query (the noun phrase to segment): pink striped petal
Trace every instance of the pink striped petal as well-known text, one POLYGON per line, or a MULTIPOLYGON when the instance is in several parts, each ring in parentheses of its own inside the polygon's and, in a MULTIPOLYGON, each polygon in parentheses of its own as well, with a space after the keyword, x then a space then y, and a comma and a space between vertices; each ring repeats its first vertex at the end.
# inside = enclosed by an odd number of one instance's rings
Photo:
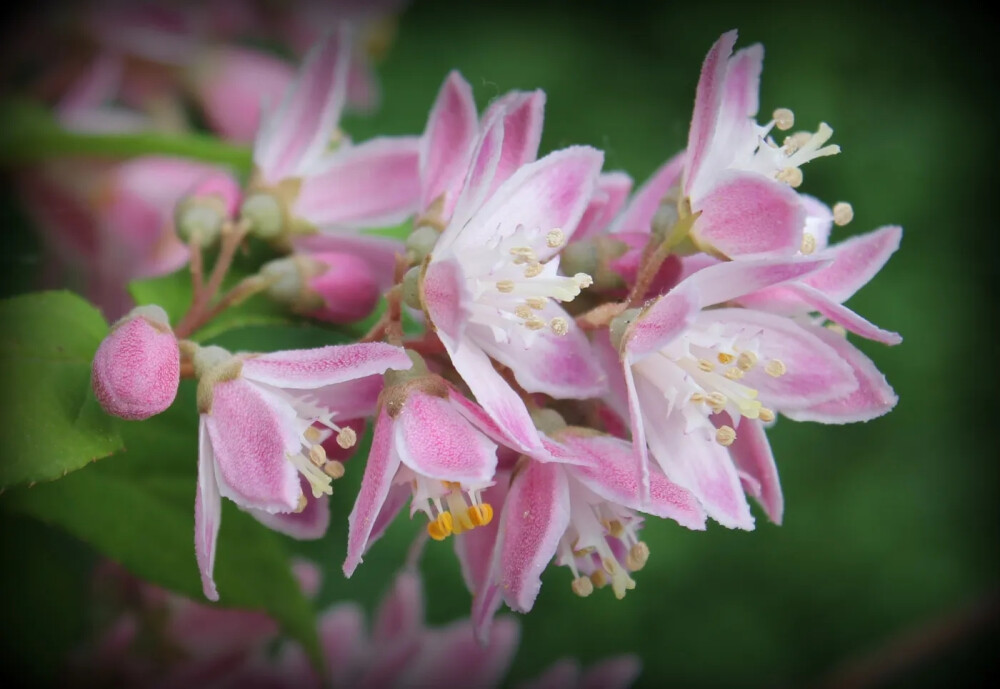
POLYGON ((811 234, 816 241, 816 251, 822 251, 827 248, 830 234, 833 226, 833 217, 832 210, 824 203, 818 199, 808 194, 800 194, 800 198, 806 210, 807 215, 806 219, 805 232, 811 234))
POLYGON ((615 171, 601 174, 598 179, 595 191, 577 227, 574 237, 577 241, 597 234, 609 228, 613 220, 624 204, 632 187, 632 179, 627 173, 615 171))
POLYGON ((217 537, 221 519, 221 500, 216 478, 215 459, 206 427, 206 418, 203 414, 199 423, 199 447, 198 478, 195 505, 195 549, 205 597, 213 601, 220 600, 213 576, 217 537))
POLYGON ((728 61, 720 107, 720 126, 739 126, 744 122, 749 123, 751 118, 757 115, 759 108, 759 92, 764 50, 762 45, 757 44, 737 51, 728 61))
POLYGON ((439 196, 444 195, 443 218, 450 218, 467 171, 479 128, 478 116, 470 85, 457 71, 451 71, 442 86, 432 109, 421 141, 420 156, 420 177, 422 185, 419 211, 424 212, 439 196))
POLYGON ((801 247, 806 213, 797 193, 789 186, 758 174, 740 171, 723 171, 715 178, 715 182, 703 197, 692 199, 692 211, 701 213, 691 231, 691 236, 699 245, 707 247, 728 257, 742 257, 772 255, 793 256, 801 247))
POLYGON ((416 473, 444 481, 466 484, 478 484, 490 481, 495 471, 497 446, 471 425, 447 399, 415 391, 409 394, 395 423, 395 445, 401 461, 416 473))
MULTIPOLYGON (((379 396, 384 386, 384 379, 382 375, 376 374, 321 388, 309 395, 319 405, 336 412, 336 421, 339 426, 351 425, 359 437, 364 434, 364 418, 374 416, 379 396)), ((337 446, 335 451, 328 450, 328 456, 332 459, 348 459, 354 450, 345 450, 337 446), (347 456, 335 457, 334 454, 346 455, 347 456)))
POLYGON ((572 475, 605 500, 664 518, 669 518, 690 529, 701 530, 705 529, 705 514, 692 494, 674 483, 657 470, 650 473, 650 500, 644 500, 640 488, 638 457, 635 453, 631 443, 607 435, 579 435, 571 433, 564 433, 559 436, 560 442, 578 452, 589 460, 589 465, 576 465, 571 469, 572 475))
POLYGON ((832 258, 833 262, 830 266, 805 278, 804 283, 824 293, 832 300, 841 303, 848 299, 878 273, 899 246, 903 229, 897 226, 887 226, 866 234, 851 238, 832 246, 823 253, 823 258, 832 258))
POLYGON ((412 486, 398 484, 391 487, 385 500, 374 521, 367 543, 367 548, 371 548, 374 543, 380 539, 409 500, 412 494, 412 486))
POLYGON ((241 377, 214 385, 211 413, 205 415, 205 424, 215 456, 221 494, 239 505, 274 512, 295 511, 302 493, 297 470, 285 457, 287 451, 297 452, 300 446, 295 411, 287 404, 241 377))
MULTIPOLYGON (((730 455, 743 480, 743 488, 757 500, 770 520, 779 526, 782 522, 784 503, 777 467, 762 422, 750 419, 743 419, 739 424, 735 440, 729 448, 730 455)), ((716 415, 713 420, 718 425, 725 423, 735 426, 726 415, 716 415)))
POLYGON ((503 593, 503 598, 512 609, 524 613, 530 611, 541 587, 541 574, 555 555, 559 540, 569 526, 569 489, 567 479, 561 465, 531 461, 515 477, 503 509, 498 538, 498 583, 503 593))
POLYGON ((382 343, 362 343, 347 345, 338 345, 302 350, 285 350, 244 359, 242 371, 244 377, 265 384, 288 389, 313 389, 383 373, 388 369, 407 370, 412 366, 412 362, 402 348, 382 343))
POLYGON ((463 236, 463 232, 469 220, 485 201, 490 190, 493 177, 499 164, 503 146, 503 118, 497 115, 485 121, 472 156, 470 165, 448 226, 442 233, 435 246, 435 251, 440 254, 448 249, 463 236))
POLYGON ((361 562, 368 545, 376 520, 389 494, 392 483, 400 464, 400 459, 394 447, 394 421, 385 409, 381 409, 377 418, 371 447, 359 493, 348 520, 349 529, 348 534, 347 555, 343 567, 345 576, 350 577, 361 562))
POLYGON ((816 311, 826 318, 841 325, 846 329, 867 339, 890 345, 895 345, 902 342, 902 337, 897 333, 880 328, 847 307, 833 300, 825 294, 804 284, 793 284, 786 287, 788 291, 793 293, 812 311, 816 311))
POLYGON ((499 162, 490 182, 488 194, 491 194, 517 170, 522 166, 536 159, 541 136, 544 117, 545 95, 544 91, 537 90, 529 92, 513 91, 497 99, 485 113, 483 121, 488 122, 496 115, 503 119, 503 139, 499 162))
POLYGON ((856 348, 845 338, 824 328, 817 327, 812 329, 814 335, 828 346, 835 350, 842 359, 850 365, 858 387, 850 394, 802 409, 792 409, 782 412, 787 416, 795 420, 837 424, 867 421, 883 415, 889 411, 896 405, 898 398, 882 374, 870 359, 856 348))
POLYGON ((622 214, 615 222, 612 233, 640 233, 646 235, 650 234, 653 219, 668 191, 678 183, 686 158, 685 153, 681 152, 662 165, 643 185, 635 194, 622 214))
POLYGON ((748 294, 757 292, 768 287, 798 279, 820 270, 829 265, 829 261, 823 257, 783 259, 755 259, 714 263, 695 272, 685 279, 685 283, 696 287, 703 306, 709 306, 733 300, 748 294))
POLYGON ((424 603, 422 582, 418 573, 411 570, 403 570, 395 577, 391 590, 381 601, 375 615, 372 633, 372 639, 375 645, 388 644, 396 640, 417 635, 422 629, 424 622, 424 603))
POLYGON ((448 258, 443 260, 432 260, 428 265, 422 280, 422 300, 434 327, 440 334, 453 341, 458 342, 464 339, 464 332, 470 317, 469 306, 473 299, 466 285, 463 272, 458 259, 448 258))
POLYGON ((685 194, 689 195, 694 181, 698 174, 710 145, 715 129, 719 110, 721 106, 728 59, 732 53, 737 37, 737 30, 732 30, 722 35, 712 47, 706 57, 702 67, 701 74, 697 88, 694 108, 687 146, 688 163, 683 184, 685 194))
POLYGON ((622 357, 627 359, 630 364, 645 356, 658 351, 689 328, 699 313, 700 301, 696 287, 689 283, 679 286, 666 295, 658 299, 650 306, 640 313, 627 329, 622 344, 622 357))
MULTIPOLYGON (((305 509, 300 512, 276 513, 272 514, 262 510, 252 509, 245 510, 259 522, 270 529, 286 535, 298 540, 315 540, 323 537, 326 533, 330 520, 330 511, 328 495, 315 499, 309 494, 305 509)), ((303 494, 307 493, 309 487, 304 478, 300 480, 303 494)))
POLYGON ((319 622, 319 635, 330 678, 335 685, 347 687, 355 685, 371 656, 372 650, 367 639, 364 610, 355 601, 340 602, 323 614, 319 622))
MULTIPOLYGON (((489 577, 492 554, 496 544, 500 520, 494 518, 489 524, 454 536, 454 548, 461 567, 462 576, 470 592, 475 593, 484 587, 489 577)), ((505 502, 510 483, 510 471, 497 473, 494 484, 481 493, 482 501, 494 507, 494 512, 499 512, 505 502)))
POLYGON ((334 252, 351 253, 367 262, 371 267, 380 289, 384 290, 393 285, 397 254, 405 254, 403 241, 375 235, 368 236, 348 230, 331 229, 326 233, 298 236, 293 239, 293 245, 296 250, 308 252, 334 252))

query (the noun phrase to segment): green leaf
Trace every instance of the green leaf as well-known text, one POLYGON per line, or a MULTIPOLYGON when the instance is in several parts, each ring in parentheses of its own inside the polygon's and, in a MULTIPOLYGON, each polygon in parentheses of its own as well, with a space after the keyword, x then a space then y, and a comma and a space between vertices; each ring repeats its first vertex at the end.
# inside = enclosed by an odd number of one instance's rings
MULTIPOLYGON (((124 433, 131 450, 57 482, 9 491, 0 500, 5 509, 30 516, 67 531, 147 581, 205 603, 194 552, 194 513, 197 447, 197 416, 194 405, 194 386, 186 381, 175 407, 148 421, 125 424, 124 433)), ((266 611, 293 637, 300 641, 318 665, 320 656, 314 607, 304 596, 291 572, 290 556, 282 537, 265 528, 230 502, 224 500, 215 571, 222 606, 266 611)))
POLYGON ((90 388, 90 370, 93 354, 109 328, 98 311, 83 299, 68 292, 46 292, 26 295, 0 301, 0 378, 4 382, 0 394, 0 450, 0 489, 22 483, 53 480, 84 466, 89 462, 109 455, 123 447, 112 418, 101 410, 90 388))
POLYGON ((208 135, 194 133, 172 134, 151 131, 114 134, 95 134, 65 131, 53 118, 49 111, 36 103, 21 101, 8 101, 0 104, 0 163, 30 163, 49 158, 79 155, 84 156, 135 157, 149 155, 163 155, 187 158, 229 166, 246 175, 252 170, 252 155, 248 148, 227 143, 208 135))

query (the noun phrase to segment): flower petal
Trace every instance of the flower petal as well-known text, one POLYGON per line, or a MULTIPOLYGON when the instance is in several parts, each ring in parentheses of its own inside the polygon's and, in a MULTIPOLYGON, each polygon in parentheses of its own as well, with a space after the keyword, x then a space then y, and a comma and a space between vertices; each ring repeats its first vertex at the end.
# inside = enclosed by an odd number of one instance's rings
POLYGON ((902 342, 902 337, 897 333, 880 328, 847 307, 833 300, 822 292, 804 284, 792 284, 785 288, 799 297, 801 301, 808 305, 809 310, 814 310, 826 318, 841 325, 846 329, 867 339, 890 345, 895 345, 902 342))
MULTIPOLYGON (((777 467, 762 423, 757 420, 745 419, 740 422, 735 440, 729 448, 730 455, 743 480, 744 489, 756 498, 770 520, 779 526, 782 522, 784 503, 777 467)), ((726 420, 726 415, 715 415, 712 420, 721 426, 726 420)), ((734 426, 730 420, 729 425, 734 426)))
POLYGON ((771 286, 798 279, 820 270, 829 265, 829 261, 823 257, 805 259, 801 258, 787 259, 753 259, 714 263, 695 271, 684 280, 696 286, 703 307, 709 306, 736 299, 745 295, 757 292, 771 286))
POLYGON ((491 481, 495 471, 497 446, 475 428, 447 399, 419 392, 412 392, 408 396, 395 423, 395 445, 401 461, 416 473, 439 480, 467 484, 477 484, 491 481))
POLYGON ((249 358, 244 361, 242 372, 244 377, 265 384, 288 389, 313 389, 383 373, 388 369, 407 370, 412 366, 412 362, 402 348, 382 343, 360 343, 347 345, 337 345, 311 349, 279 351, 249 358))
POLYGON ((830 266, 803 279, 804 283, 824 293, 833 300, 842 303, 874 277, 898 248, 901 240, 902 228, 895 226, 887 226, 866 234, 850 238, 831 247, 823 253, 823 257, 834 259, 830 266))
POLYGON ((728 61, 720 107, 719 125, 724 127, 739 126, 743 121, 747 121, 756 116, 759 109, 759 91, 764 51, 761 43, 736 51, 728 61))
POLYGON ((421 141, 420 156, 420 172, 421 186, 420 211, 424 212, 441 194, 445 195, 442 216, 446 219, 450 217, 468 169, 479 127, 478 116, 470 85, 457 71, 452 71, 446 79, 439 92, 432 109, 421 141))
POLYGON ((636 655, 626 654, 603 660, 593 665, 583 672, 582 681, 580 685, 580 689, 628 689, 638 678, 642 668, 642 663, 636 655))
POLYGON ((795 420, 837 424, 866 421, 882 416, 896 405, 898 398, 884 377, 871 360, 856 348, 845 338, 824 328, 817 327, 812 329, 814 335, 837 352, 840 357, 851 366, 858 387, 850 394, 805 408, 782 411, 787 416, 795 420))
POLYGON ((704 196, 692 200, 692 211, 701 213, 691 230, 691 235, 697 244, 729 257, 741 257, 775 255, 794 255, 801 247, 806 211, 797 193, 787 185, 755 173, 730 170, 720 173, 704 196))
POLYGON ((463 339, 465 326, 470 316, 468 304, 473 300, 465 283, 463 272, 457 258, 446 258, 442 260, 432 260, 428 265, 421 282, 421 299, 435 328, 448 338, 457 342, 463 339))
POLYGON ((629 232, 647 234, 651 232, 653 218, 658 210, 664 197, 670 189, 678 183, 686 158, 683 152, 676 155, 661 166, 642 186, 635 194, 626 208, 613 225, 612 233, 629 232))
POLYGON ((435 253, 442 254, 463 236, 463 231, 472 215, 478 210, 485 200, 491 188, 491 183, 501 157, 504 133, 503 118, 497 115, 484 121, 482 131, 477 141, 463 186, 455 205, 450 222, 439 238, 435 246, 435 253))
POLYGON ((495 115, 503 118, 503 139, 499 162, 490 182, 488 195, 493 192, 517 170, 522 166, 536 159, 542 131, 546 95, 541 89, 529 92, 513 91, 501 97, 492 103, 482 119, 488 123, 495 115))
MULTIPOLYGON (((270 529, 289 536, 298 540, 315 540, 323 537, 329 525, 330 517, 329 499, 326 495, 313 499, 310 495, 305 508, 300 512, 276 513, 272 514, 262 510, 254 509, 245 510, 259 522, 270 529)), ((301 479, 303 495, 307 493, 308 485, 305 479, 301 479)))
POLYGON ((696 95, 687 148, 688 163, 683 184, 685 194, 689 194, 695 179, 698 175, 714 134, 719 110, 721 106, 728 60, 737 41, 737 30, 732 30, 722 35, 711 48, 704 61, 696 91, 696 95))
POLYGON ((381 236, 360 234, 350 230, 333 230, 325 233, 293 237, 293 245, 296 250, 310 252, 339 252, 353 254, 366 261, 372 268, 373 273, 381 289, 388 289, 394 282, 394 275, 396 264, 396 255, 405 253, 404 242, 381 236))
POLYGON ((431 630, 425 634, 420 651, 409 664, 396 686, 423 689, 429 687, 468 687, 478 689, 488 689, 498 686, 509 668, 519 642, 520 631, 518 623, 509 617, 502 617, 495 622, 491 639, 488 645, 478 643, 474 634, 472 624, 467 620, 458 621, 440 629, 431 630))
POLYGON ((642 311, 626 330, 621 346, 623 359, 627 360, 630 364, 647 355, 659 350, 690 327, 698 315, 701 304, 697 290, 691 283, 679 286, 642 311))
POLYGON ((394 421, 383 408, 378 415, 368 459, 358 496, 348 519, 348 536, 347 555, 343 567, 345 576, 350 577, 361 562, 377 519, 390 491, 390 487, 400 465, 400 461, 394 447, 394 421))
POLYGON ((198 479, 195 504, 195 547, 205 598, 216 602, 219 598, 213 575, 217 536, 221 519, 221 500, 215 474, 215 460, 206 427, 204 414, 199 421, 199 446, 198 479))
POLYGON ((419 159, 420 140, 416 137, 379 137, 358 145, 344 146, 319 164, 314 171, 305 177, 292 209, 294 214, 325 230, 338 227, 355 228, 376 228, 398 224, 417 211, 420 192, 419 159))
POLYGON ((559 541, 569 524, 569 487, 563 468, 556 464, 531 461, 514 477, 501 517, 498 539, 498 582, 504 599, 512 609, 524 613, 531 609, 541 587, 541 574, 555 555, 559 541))
POLYGON ((242 378, 214 384, 211 412, 205 416, 205 424, 215 456, 221 493, 241 506, 276 512, 294 511, 302 494, 297 469, 286 458, 286 452, 298 452, 300 447, 295 411, 287 404, 242 378))
POLYGON ((599 176, 594 194, 590 200, 574 234, 574 239, 579 240, 595 235, 609 228, 613 220, 624 204, 632 187, 632 179, 627 173, 615 171, 608 173, 603 173, 599 176))
POLYGON ((319 621, 319 634, 330 678, 337 686, 354 686, 371 656, 371 649, 367 639, 364 610, 355 601, 340 602, 323 614, 319 621))
MULTIPOLYGON (((496 543, 500 520, 495 518, 487 524, 454 536, 454 548, 461 567, 462 576, 470 592, 476 593, 484 587, 490 574, 491 559, 496 543)), ((482 501, 494 507, 497 512, 505 502, 510 483, 510 472, 504 471, 496 475, 494 484, 481 493, 482 501)))

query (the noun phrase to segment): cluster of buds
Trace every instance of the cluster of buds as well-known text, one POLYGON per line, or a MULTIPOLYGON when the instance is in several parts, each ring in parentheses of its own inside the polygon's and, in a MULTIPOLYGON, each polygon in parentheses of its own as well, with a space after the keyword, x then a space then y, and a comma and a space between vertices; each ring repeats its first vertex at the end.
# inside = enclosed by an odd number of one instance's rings
POLYGON ((759 44, 734 52, 735 31, 720 37, 704 61, 686 150, 670 158, 634 195, 625 172, 602 172, 603 154, 590 146, 573 146, 538 157, 546 95, 540 91, 505 93, 479 115, 469 85, 457 72, 446 77, 421 137, 386 137, 355 144, 336 126, 348 86, 349 42, 344 35, 319 42, 279 104, 262 122, 254 146, 255 173, 244 190, 207 182, 177 206, 177 224, 190 250, 196 298, 188 315, 171 329, 161 312, 136 311, 115 328, 94 359, 94 390, 109 413, 143 419, 170 404, 181 371, 197 379, 200 426, 195 543, 206 597, 219 599, 212 575, 222 496, 228 498, 270 527, 299 538, 316 538, 327 528, 332 484, 347 469, 328 447, 352 448, 360 423, 373 423, 368 459, 350 464, 364 475, 349 519, 345 574, 352 575, 407 501, 435 542, 451 538, 472 598, 472 625, 484 641, 501 602, 522 613, 532 609, 549 562, 569 568, 569 586, 582 597, 604 587, 623 598, 651 554, 640 532, 650 515, 701 531, 709 518, 728 528, 754 528, 747 495, 757 498, 770 521, 781 523, 784 500, 765 431, 781 417, 835 424, 869 420, 890 411, 897 398, 871 360, 848 341, 846 332, 891 345, 901 341, 842 304, 874 276, 898 246, 902 230, 893 226, 830 245, 831 229, 852 220, 849 204, 827 205, 799 192, 805 162, 838 152, 827 125, 774 140, 795 123, 791 111, 780 107, 764 125, 756 121, 763 51, 759 44), (353 344, 266 353, 236 353, 183 340, 221 309, 256 292, 266 292, 296 312, 340 324, 362 318, 383 295, 388 307, 369 333, 353 344), (236 246, 251 237, 288 252, 211 305, 236 246), (364 233, 409 218, 414 229, 405 243, 364 233), (200 250, 220 239, 219 257, 207 285, 202 283, 200 250), (423 335, 405 337, 400 322, 407 307, 426 325, 423 335))

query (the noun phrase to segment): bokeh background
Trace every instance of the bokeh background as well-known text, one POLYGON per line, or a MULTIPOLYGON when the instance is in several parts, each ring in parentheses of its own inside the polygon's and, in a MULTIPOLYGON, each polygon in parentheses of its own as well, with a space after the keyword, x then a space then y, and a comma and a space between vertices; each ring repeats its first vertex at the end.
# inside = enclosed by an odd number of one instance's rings
MULTIPOLYGON (((579 142, 604 149, 608 169, 626 169, 638 183, 684 144, 701 60, 720 32, 739 27, 741 46, 760 41, 766 48, 761 111, 790 106, 800 127, 829 122, 844 153, 808 164, 803 189, 828 202, 851 201, 855 221, 835 231, 834 241, 890 223, 904 226, 903 246, 875 281, 849 302, 856 311, 905 337, 898 348, 860 342, 899 393, 900 404, 888 417, 840 428, 780 421, 770 434, 786 495, 786 523, 771 526, 759 511, 755 533, 731 532, 713 523, 707 533, 689 533, 671 523, 650 521, 644 533, 653 553, 633 592, 619 602, 605 589, 585 600, 572 595, 566 570, 549 568, 535 610, 522 620, 522 643, 510 678, 531 677, 560 655, 575 655, 586 663, 617 652, 636 651, 645 663, 640 686, 937 686, 995 671, 996 608, 1000 579, 995 401, 997 360, 992 293, 996 267, 993 167, 996 156, 995 72, 987 23, 958 5, 897 4, 534 2, 471 3, 454 0, 415 0, 400 16, 396 40, 379 68, 385 99, 376 115, 348 117, 342 126, 356 138, 421 132, 437 89, 449 69, 458 68, 473 85, 479 106, 511 88, 543 88, 548 95, 542 152, 579 142)), ((87 634, 88 567, 96 558, 86 545, 32 519, 0 512, 3 552, 0 579, 4 671, 52 682, 60 661, 87 634)), ((352 581, 339 575, 355 471, 335 496, 333 526, 323 542, 293 546, 325 566, 321 603, 354 597, 370 608, 386 587, 418 525, 402 517, 352 581)), ((466 614, 469 604, 450 545, 431 543, 423 558, 430 622, 444 622, 466 614)), ((6 184, 2 192, 4 295, 27 290, 39 247, 6 184)))

